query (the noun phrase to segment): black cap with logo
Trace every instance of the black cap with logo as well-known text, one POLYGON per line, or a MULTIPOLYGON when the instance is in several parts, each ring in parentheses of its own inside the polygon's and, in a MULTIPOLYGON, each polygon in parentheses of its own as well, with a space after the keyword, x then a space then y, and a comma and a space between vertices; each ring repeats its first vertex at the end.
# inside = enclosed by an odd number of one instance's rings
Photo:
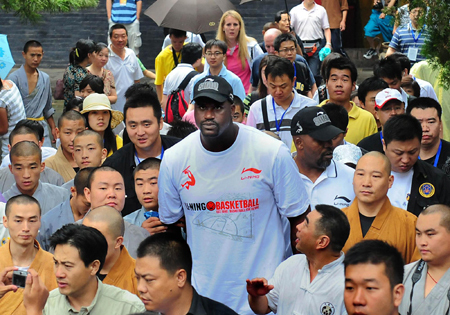
POLYGON ((291 122, 291 136, 304 135, 309 135, 313 138, 320 141, 329 141, 331 140, 341 133, 344 133, 344 131, 334 126, 331 122, 328 116, 324 110, 320 107, 316 106, 312 106, 310 107, 306 107, 297 112, 294 116, 291 122))
POLYGON ((228 100, 232 104, 234 99, 233 94, 233 90, 230 84, 226 80, 221 77, 217 76, 206 76, 197 82, 194 87, 194 91, 193 100, 204 97, 209 98, 220 103, 223 103, 228 100))

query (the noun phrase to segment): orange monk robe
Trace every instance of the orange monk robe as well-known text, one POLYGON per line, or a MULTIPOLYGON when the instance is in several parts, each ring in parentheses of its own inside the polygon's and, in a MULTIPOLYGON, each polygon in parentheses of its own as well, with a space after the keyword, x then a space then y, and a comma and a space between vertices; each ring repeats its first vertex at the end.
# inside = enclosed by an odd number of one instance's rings
MULTIPOLYGON (((41 249, 39 243, 35 240, 35 246, 39 249, 34 259, 29 268, 36 270, 36 271, 48 290, 50 291, 57 288, 57 284, 54 269, 54 264, 53 255, 41 249)), ((15 293, 11 291, 5 294, 0 300, 0 314, 17 315, 26 315, 26 310, 23 304, 23 289, 19 288, 15 293)), ((10 240, 5 245, 0 247, 0 270, 2 270, 6 267, 10 267, 14 266, 10 250, 10 240)))
POLYGON ((387 196, 383 205, 365 236, 362 236, 362 232, 357 199, 348 207, 341 210, 347 215, 350 225, 350 235, 343 249, 345 253, 355 244, 363 240, 372 239, 385 241, 395 247, 401 253, 406 265, 420 259, 420 255, 417 249, 415 239, 415 226, 417 217, 411 213, 400 208, 392 206, 387 196))
POLYGON ((122 244, 120 256, 112 268, 102 282, 105 284, 109 284, 128 291, 138 296, 137 284, 137 280, 135 276, 135 260, 129 254, 126 248, 122 244))

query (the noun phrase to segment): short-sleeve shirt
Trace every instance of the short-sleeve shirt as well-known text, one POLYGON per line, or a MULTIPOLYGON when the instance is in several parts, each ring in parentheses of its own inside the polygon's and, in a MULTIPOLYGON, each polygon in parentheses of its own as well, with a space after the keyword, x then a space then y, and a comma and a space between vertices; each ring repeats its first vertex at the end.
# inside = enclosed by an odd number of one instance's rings
POLYGON ((280 314, 347 314, 344 303, 344 293, 345 283, 344 266, 343 262, 344 258, 344 254, 342 252, 340 257, 322 268, 311 283, 308 261, 305 255, 301 254, 295 255, 289 258, 278 266, 273 276, 268 282, 275 286, 267 295, 269 308, 275 313, 280 314))
POLYGON ((405 26, 398 28, 394 34, 390 42, 389 46, 397 51, 407 55, 410 48, 418 48, 417 56, 416 60, 411 60, 412 65, 416 62, 422 61, 427 59, 422 53, 422 48, 428 38, 428 34, 426 26, 420 30, 413 29, 411 23, 410 23, 405 26))
POLYGON ((114 23, 129 24, 133 23, 137 17, 137 2, 142 0, 113 0, 111 12, 111 19, 114 23))
MULTIPOLYGON (((163 85, 165 80, 168 75, 175 67, 174 52, 173 54, 172 46, 167 47, 158 54, 155 60, 155 74, 156 76, 154 84, 157 85, 163 85)), ((181 62, 181 52, 175 52, 175 56, 178 60, 177 64, 181 62)))
POLYGON ((324 7, 317 4, 309 11, 305 8, 303 3, 298 5, 291 9, 290 13, 291 19, 291 25, 294 29, 296 34, 304 41, 321 39, 324 38, 323 30, 330 28, 327 13, 324 7))

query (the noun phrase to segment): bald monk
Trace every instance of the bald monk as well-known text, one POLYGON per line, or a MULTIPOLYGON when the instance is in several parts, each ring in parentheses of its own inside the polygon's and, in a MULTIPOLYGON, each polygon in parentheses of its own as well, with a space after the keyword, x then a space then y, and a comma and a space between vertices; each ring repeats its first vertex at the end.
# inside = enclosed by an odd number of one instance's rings
POLYGON ((345 253, 355 244, 364 239, 374 239, 386 241, 396 248, 401 253, 406 265, 421 258, 416 247, 415 238, 415 224, 417 219, 415 215, 400 208, 392 206, 387 195, 388 190, 392 185, 395 178, 391 175, 391 165, 389 159, 384 155, 378 152, 372 151, 361 157, 357 164, 353 180, 353 187, 356 198, 350 206, 341 210, 347 215, 350 225, 350 235, 343 249, 345 253))
MULTIPOLYGON (((26 195, 18 195, 18 196, 10 198, 6 204, 5 213, 3 220, 4 227, 9 229, 10 239, 4 246, 0 247, 0 271, 7 267, 15 267, 26 272, 29 268, 35 269, 49 291, 57 287, 56 279, 53 269, 54 264, 53 255, 40 248, 39 244, 35 239, 38 233, 40 226, 41 211, 39 203, 33 197, 26 195)), ((23 289, 19 288, 16 292, 11 291, 5 294, 0 300, 0 313, 11 315, 26 315, 26 310, 23 304, 23 289)), ((9 272, 6 277, 11 281, 13 272, 9 272)))
POLYGON ((107 241, 108 245, 107 253, 103 267, 98 276, 101 281, 106 284, 113 285, 137 295, 137 282, 134 271, 135 267, 135 260, 129 254, 123 243, 123 237, 125 229, 124 221, 120 213, 110 206, 100 206, 87 213, 83 220, 83 225, 97 229, 103 234, 107 241))

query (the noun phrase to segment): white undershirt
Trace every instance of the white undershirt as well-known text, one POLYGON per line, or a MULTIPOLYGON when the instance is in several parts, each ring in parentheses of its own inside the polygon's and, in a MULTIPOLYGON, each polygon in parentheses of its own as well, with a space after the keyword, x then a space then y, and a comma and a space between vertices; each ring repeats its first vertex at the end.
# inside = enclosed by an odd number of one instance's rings
POLYGON ((412 167, 408 172, 404 173, 400 173, 392 171, 391 173, 394 177, 394 181, 392 187, 389 189, 387 194, 389 198, 392 205, 406 210, 408 204, 412 182, 414 172, 412 167))

